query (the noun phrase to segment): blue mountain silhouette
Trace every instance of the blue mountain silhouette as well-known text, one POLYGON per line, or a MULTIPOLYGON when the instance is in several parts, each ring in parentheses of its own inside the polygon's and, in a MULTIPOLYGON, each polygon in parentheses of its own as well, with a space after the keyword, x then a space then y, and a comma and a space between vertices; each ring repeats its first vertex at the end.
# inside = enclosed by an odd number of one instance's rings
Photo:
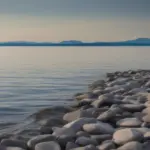
POLYGON ((40 42, 24 41, 12 41, 4 42, 0 42, 0 46, 150 46, 150 38, 138 38, 136 39, 124 41, 108 42, 84 42, 76 40, 72 40, 59 42, 56 43, 52 42, 40 42))

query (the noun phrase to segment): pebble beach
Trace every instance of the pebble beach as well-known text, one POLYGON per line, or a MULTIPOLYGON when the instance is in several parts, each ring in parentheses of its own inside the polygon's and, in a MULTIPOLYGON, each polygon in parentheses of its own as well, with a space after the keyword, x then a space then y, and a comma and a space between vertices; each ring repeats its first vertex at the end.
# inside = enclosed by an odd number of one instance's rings
POLYGON ((25 136, 23 132, 13 134, 9 133, 6 135, 0 135, 0 150, 69 150, 150 150, 150 70, 129 70, 127 71, 107 73, 105 79, 96 81, 89 85, 87 92, 83 93, 79 93, 75 94, 73 98, 75 103, 71 106, 58 107, 57 106, 55 110, 47 109, 42 110, 36 114, 33 115, 38 123, 40 125, 36 131, 32 130, 28 131, 28 136, 25 136), (44 113, 44 119, 42 118, 44 113))

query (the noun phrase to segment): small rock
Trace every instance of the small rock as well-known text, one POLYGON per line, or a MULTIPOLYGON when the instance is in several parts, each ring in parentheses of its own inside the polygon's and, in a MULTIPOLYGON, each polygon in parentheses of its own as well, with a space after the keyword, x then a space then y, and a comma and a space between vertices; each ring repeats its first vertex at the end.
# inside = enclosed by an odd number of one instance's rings
POLYGON ((90 134, 86 132, 82 131, 78 131, 76 134, 77 137, 83 137, 81 136, 86 137, 90 137, 90 134))
POLYGON ((145 115, 142 119, 144 122, 149 123, 150 123, 150 115, 145 115))
POLYGON ((61 150, 61 149, 60 145, 56 142, 52 141, 48 142, 44 142, 40 143, 35 146, 35 150, 61 150))
POLYGON ((107 111, 99 115, 97 119, 101 121, 108 121, 114 117, 115 117, 117 113, 121 113, 121 109, 117 106, 113 107, 112 107, 107 111))
POLYGON ((99 121, 97 119, 93 118, 80 118, 76 120, 69 123, 64 126, 66 128, 71 128, 76 132, 80 131, 82 128, 84 124, 92 123, 96 123, 99 121))
POLYGON ((99 122, 100 123, 87 124, 83 125, 83 130, 91 134, 113 134, 115 130, 114 129, 111 125, 107 123, 99 122))
POLYGON ((88 145, 84 147, 80 147, 72 149, 70 150, 98 150, 95 146, 91 145, 88 145))
POLYGON ((120 105, 121 108, 127 111, 132 112, 138 112, 142 111, 145 107, 143 104, 137 104, 139 105, 135 104, 124 104, 120 105))
POLYGON ((90 108, 92 109, 81 110, 81 109, 68 113, 64 115, 63 120, 68 121, 66 122, 70 122, 80 118, 86 117, 90 118, 94 118, 95 117, 93 113, 94 109, 96 112, 95 108, 90 108))
POLYGON ((91 135, 91 138, 94 139, 99 143, 103 142, 104 141, 112 139, 112 135, 108 134, 104 134, 100 135, 91 135))
POLYGON ((99 80, 94 82, 90 85, 89 84, 89 88, 93 90, 94 89, 98 87, 103 87, 105 83, 105 81, 103 80, 99 80))
POLYGON ((40 129, 40 133, 43 134, 52 134, 52 132, 53 132, 51 127, 42 126, 40 129))
POLYGON ((143 150, 143 147, 141 143, 134 141, 132 142, 126 143, 126 144, 118 148, 118 150, 143 150))
POLYGON ((150 141, 148 141, 144 143, 143 146, 143 150, 149 150, 150 148, 150 141))
POLYGON ((113 141, 109 140, 110 141, 105 141, 99 146, 98 147, 99 150, 109 150, 117 148, 116 147, 113 141))
POLYGON ((147 131, 144 135, 144 139, 146 140, 150 140, 150 130, 148 133, 147 131))
POLYGON ((78 145, 83 146, 85 146, 90 144, 93 145, 98 145, 97 141, 93 139, 86 137, 81 137, 77 138, 77 139, 75 143, 78 145))
POLYGON ((139 119, 135 118, 127 118, 119 120, 116 124, 118 125, 116 126, 125 127, 140 127, 142 123, 139 119))
POLYGON ((39 135, 30 139, 27 143, 28 147, 32 149, 34 149, 35 145, 39 143, 50 141, 55 141, 56 139, 56 137, 52 135, 47 135, 49 134, 45 135, 39 135))
POLYGON ((116 131, 113 135, 114 142, 119 145, 122 145, 132 141, 141 141, 143 139, 143 135, 141 133, 134 129, 130 129, 129 128, 125 129, 121 129, 116 131))
POLYGON ((19 147, 10 147, 0 146, 0 150, 26 150, 19 147))
POLYGON ((19 140, 8 139, 4 139, 1 141, 1 145, 8 147, 18 147, 23 149, 27 149, 27 145, 25 141, 19 140))
POLYGON ((76 137, 76 133, 72 128, 68 128, 62 127, 64 128, 59 128, 54 131, 52 135, 54 135, 56 137, 63 136, 72 138, 76 137))
POLYGON ((72 142, 68 142, 66 146, 66 149, 64 150, 69 150, 79 147, 78 145, 72 142))

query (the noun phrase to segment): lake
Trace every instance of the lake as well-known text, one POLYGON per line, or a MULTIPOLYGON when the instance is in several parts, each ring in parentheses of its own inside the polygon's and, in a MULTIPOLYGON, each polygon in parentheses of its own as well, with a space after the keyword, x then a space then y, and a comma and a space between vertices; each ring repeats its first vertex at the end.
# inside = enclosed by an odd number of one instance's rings
POLYGON ((0 130, 7 128, 6 124, 10 127, 12 123, 20 123, 30 115, 44 108, 63 105, 68 105, 72 103, 72 97, 75 93, 85 91, 87 90, 87 86, 95 80, 104 78, 106 72, 110 72, 114 71, 132 69, 150 69, 150 47, 0 47, 0 117, 0 130))

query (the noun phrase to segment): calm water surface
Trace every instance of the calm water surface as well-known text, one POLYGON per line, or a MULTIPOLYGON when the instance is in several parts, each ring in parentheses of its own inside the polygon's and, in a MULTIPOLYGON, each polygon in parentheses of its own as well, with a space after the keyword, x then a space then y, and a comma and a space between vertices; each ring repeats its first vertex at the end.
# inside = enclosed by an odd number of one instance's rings
POLYGON ((82 47, 16 47, 10 47, 8 48, 0 47, 0 117, 0 127, 6 123, 19 122, 23 121, 27 117, 33 113, 43 108, 61 105, 70 104, 72 96, 77 92, 83 91, 87 91, 87 85, 93 81, 104 77, 105 73, 108 72, 120 70, 135 69, 150 69, 150 47, 82 47))

